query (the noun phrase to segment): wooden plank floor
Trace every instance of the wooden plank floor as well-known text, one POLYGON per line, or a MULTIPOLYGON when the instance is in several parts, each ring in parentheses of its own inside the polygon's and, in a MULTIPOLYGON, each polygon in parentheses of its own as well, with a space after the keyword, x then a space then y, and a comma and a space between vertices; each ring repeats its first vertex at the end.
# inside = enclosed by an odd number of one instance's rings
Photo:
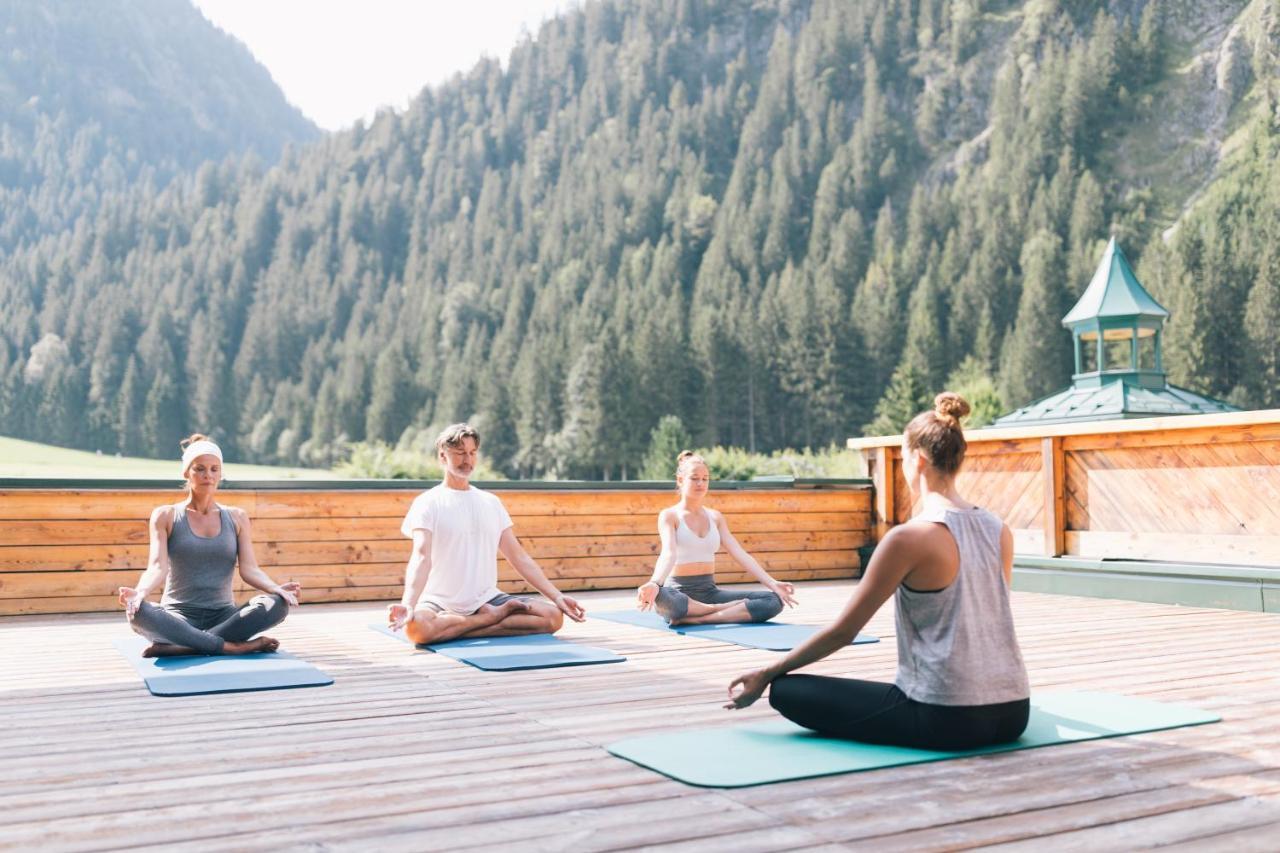
MULTIPOLYGON (((411 649, 364 627, 382 614, 377 604, 331 604, 300 608, 276 633, 288 648, 336 677, 332 687, 177 698, 152 698, 109 640, 127 634, 121 615, 7 617, 0 620, 0 756, 0 848, 85 851, 135 847, 171 850, 609 850, 648 847, 676 850, 944 850, 996 845, 1015 850, 1280 849, 1280 616, 1015 592, 1019 629, 1034 688, 1104 690, 1192 704, 1222 713, 1220 725, 735 790, 691 788, 606 754, 602 745, 625 736, 677 727, 732 725, 772 715, 765 702, 743 713, 719 709, 728 680, 774 654, 596 620, 566 628, 564 636, 614 649, 630 658, 624 664, 493 674, 411 649)), ((891 608, 885 607, 869 628, 885 642, 845 650, 810 671, 889 680, 895 663, 891 608)), ((852 585, 843 582, 803 584, 791 621, 819 623, 835 615, 852 585)), ((630 606, 631 592, 581 594, 589 610, 630 606)))

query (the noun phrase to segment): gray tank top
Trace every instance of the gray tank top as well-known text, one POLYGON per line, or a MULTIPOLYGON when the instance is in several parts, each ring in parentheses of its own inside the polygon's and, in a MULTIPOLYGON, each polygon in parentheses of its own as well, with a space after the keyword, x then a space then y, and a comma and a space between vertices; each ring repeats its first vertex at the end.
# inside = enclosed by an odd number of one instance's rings
POLYGON ((185 507, 177 507, 168 541, 168 552, 170 567, 162 598, 162 605, 181 605, 213 609, 234 603, 233 590, 234 573, 238 551, 238 539, 233 519, 225 508, 219 508, 220 530, 215 537, 203 537, 196 534, 190 528, 185 507))
POLYGON ((928 704, 959 706, 999 704, 1029 697, 1028 679, 1015 633, 1009 595, 1002 571, 1000 542, 1003 524, 997 516, 984 509, 959 510, 946 508, 925 511, 915 519, 942 523, 949 529, 959 548, 959 569, 952 585, 935 592, 915 592, 900 584, 896 596, 898 663, 896 684, 909 698, 928 704))

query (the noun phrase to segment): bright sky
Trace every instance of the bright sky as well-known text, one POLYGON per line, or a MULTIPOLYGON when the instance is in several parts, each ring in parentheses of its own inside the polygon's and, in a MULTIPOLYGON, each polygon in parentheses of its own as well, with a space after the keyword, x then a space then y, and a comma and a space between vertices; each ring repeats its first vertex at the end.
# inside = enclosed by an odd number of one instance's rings
POLYGON ((384 104, 401 110, 425 86, 442 82, 456 72, 469 70, 484 55, 505 61, 526 30, 534 36, 541 22, 580 4, 577 0, 249 0, 194 0, 196 6, 217 26, 242 41, 272 75, 289 100, 323 129, 345 128, 361 117, 369 118, 384 104))

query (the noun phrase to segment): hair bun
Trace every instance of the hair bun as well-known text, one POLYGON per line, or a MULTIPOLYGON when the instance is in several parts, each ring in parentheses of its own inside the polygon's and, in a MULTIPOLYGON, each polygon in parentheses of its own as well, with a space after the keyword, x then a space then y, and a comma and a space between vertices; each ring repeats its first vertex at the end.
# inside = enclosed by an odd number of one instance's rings
POLYGON ((187 447, 196 442, 201 441, 209 441, 208 436, 203 434, 195 433, 186 438, 182 439, 179 443, 182 450, 185 451, 187 447))
POLYGON ((697 454, 690 450, 683 450, 678 454, 677 459, 678 464, 682 462, 686 459, 693 457, 697 454))
POLYGON ((945 391, 938 394, 934 400, 935 411, 939 416, 951 419, 958 425, 960 420, 969 414, 971 410, 969 403, 957 393, 945 391))

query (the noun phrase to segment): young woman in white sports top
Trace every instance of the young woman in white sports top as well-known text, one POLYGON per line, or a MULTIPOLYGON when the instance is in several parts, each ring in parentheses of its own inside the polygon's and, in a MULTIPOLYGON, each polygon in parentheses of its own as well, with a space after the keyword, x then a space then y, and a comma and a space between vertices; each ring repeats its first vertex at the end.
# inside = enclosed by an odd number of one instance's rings
POLYGON ((676 481, 681 497, 678 503, 661 511, 658 518, 661 551, 651 579, 638 588, 638 608, 643 611, 653 608, 670 624, 761 622, 774 618, 786 605, 795 606, 794 585, 773 579, 732 535, 722 513, 703 506, 710 482, 709 468, 701 457, 685 450, 678 457, 676 481), (736 562, 761 582, 768 591, 739 592, 719 589, 714 582, 715 556, 722 546, 736 562))

